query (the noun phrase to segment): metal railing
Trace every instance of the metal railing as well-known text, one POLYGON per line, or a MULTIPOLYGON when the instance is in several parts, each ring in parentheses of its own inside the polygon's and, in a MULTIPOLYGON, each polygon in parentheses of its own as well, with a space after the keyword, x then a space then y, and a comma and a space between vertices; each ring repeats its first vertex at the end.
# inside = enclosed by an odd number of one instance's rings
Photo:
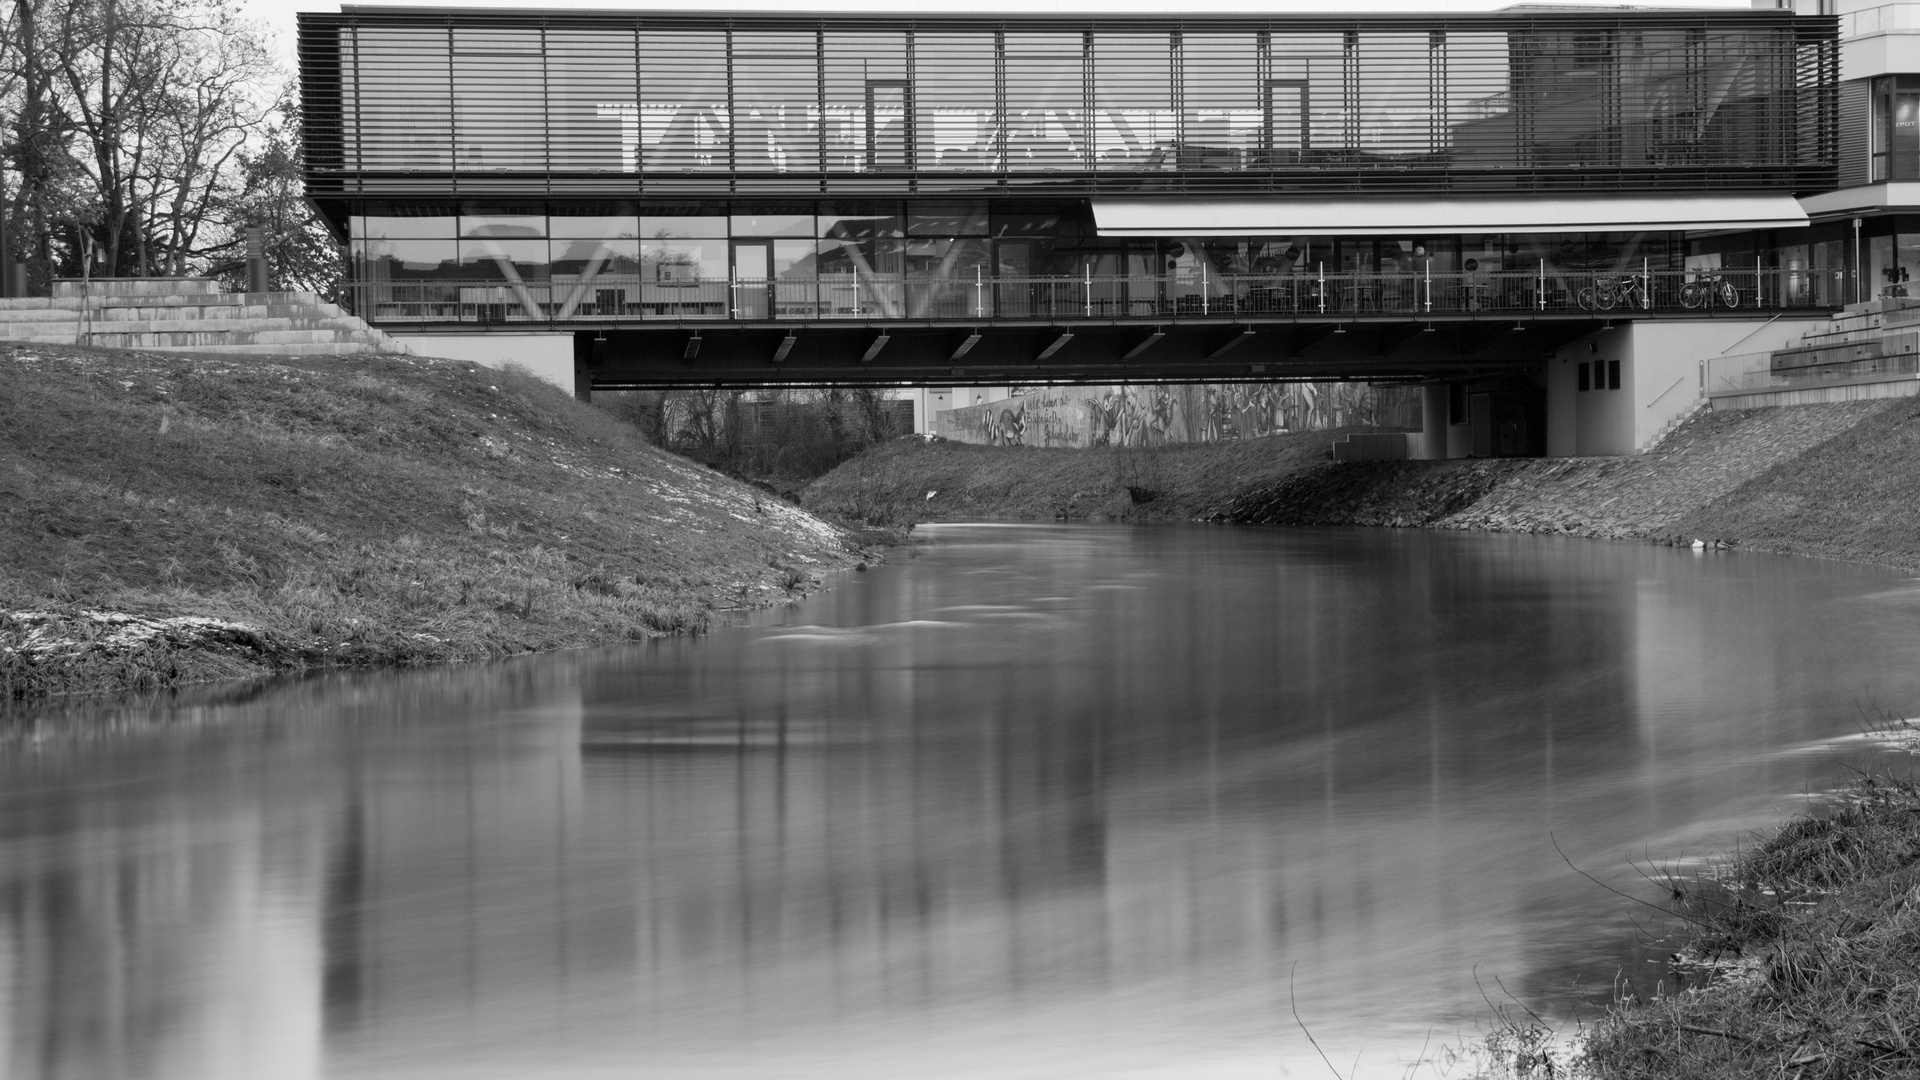
POLYGON ((1802 388, 1853 382, 1875 382, 1920 376, 1920 355, 1911 353, 1886 355, 1853 361, 1783 368, 1777 367, 1775 353, 1763 353, 1711 358, 1707 363, 1706 393, 1713 396, 1802 388))
POLYGON ((1355 273, 1214 274, 1211 270, 1163 275, 993 276, 981 270, 973 279, 851 274, 807 278, 662 280, 613 275, 542 281, 454 280, 363 282, 350 286, 355 311, 375 324, 507 325, 700 320, 743 322, 806 320, 1183 319, 1505 316, 1587 313, 1609 317, 1688 312, 1707 314, 1833 308, 1843 304, 1841 272, 1767 269, 1609 273, 1561 270, 1543 262, 1528 270, 1468 273, 1418 271, 1355 273))

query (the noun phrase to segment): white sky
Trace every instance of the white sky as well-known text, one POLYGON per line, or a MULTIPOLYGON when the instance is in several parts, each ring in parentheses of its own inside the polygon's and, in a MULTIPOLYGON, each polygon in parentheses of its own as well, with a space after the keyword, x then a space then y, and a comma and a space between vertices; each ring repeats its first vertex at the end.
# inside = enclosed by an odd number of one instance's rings
MULTIPOLYGON (((1514 5, 1514 0, 1200 0, 1196 3, 1181 3, 1176 0, 1046 0, 1042 3, 1024 0, 708 0, 702 3, 685 0, 568 0, 545 5, 524 0, 418 0, 393 6, 440 8, 532 8, 544 10, 583 9, 808 13, 817 12, 852 12, 882 14, 989 13, 1105 14, 1110 13, 1185 15, 1203 13, 1234 13, 1260 15, 1304 12, 1308 13, 1488 11, 1514 5)), ((240 0, 243 11, 272 28, 282 60, 291 75, 294 69, 295 11, 339 11, 340 0, 240 0)), ((1640 0, 1628 6, 1617 0, 1550 0, 1554 5, 1618 9, 1625 6, 1730 9, 1751 9, 1751 0, 1640 0)))

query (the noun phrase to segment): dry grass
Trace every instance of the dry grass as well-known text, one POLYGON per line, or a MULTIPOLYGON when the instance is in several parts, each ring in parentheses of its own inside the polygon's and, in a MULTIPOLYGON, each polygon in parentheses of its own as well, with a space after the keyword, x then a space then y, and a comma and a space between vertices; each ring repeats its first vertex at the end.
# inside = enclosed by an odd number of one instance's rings
POLYGON ((1686 943, 1669 965, 1676 981, 1644 1000, 1623 983, 1608 1014, 1567 1040, 1535 1016, 1496 1009, 1491 1035, 1431 1062, 1438 1074, 1504 1080, 1746 1080, 1756 1077, 1832 1080, 1920 1075, 1920 787, 1907 777, 1861 774, 1820 812, 1796 817, 1711 873, 1662 879, 1686 943))
POLYGON ((330 358, 209 357, 33 346, 0 350, 0 612, 42 609, 66 614, 78 635, 85 610, 221 617, 260 629, 262 648, 224 643, 216 650, 159 641, 129 652, 80 649, 49 658, 19 651, 20 629, 0 620, 0 700, 80 689, 119 690, 310 665, 407 663, 491 656, 704 629, 716 612, 786 599, 856 559, 844 533, 712 471, 649 447, 635 430, 525 375, 445 362, 374 356, 330 358))

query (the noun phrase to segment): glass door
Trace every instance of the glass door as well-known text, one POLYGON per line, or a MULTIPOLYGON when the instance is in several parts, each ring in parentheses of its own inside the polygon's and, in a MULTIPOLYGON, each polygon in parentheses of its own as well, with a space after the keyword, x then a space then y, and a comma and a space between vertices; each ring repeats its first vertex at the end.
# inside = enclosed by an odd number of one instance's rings
POLYGON ((735 242, 732 246, 733 269, 731 307, 735 319, 764 319, 770 316, 772 309, 770 302, 771 278, 771 242, 763 240, 735 242))

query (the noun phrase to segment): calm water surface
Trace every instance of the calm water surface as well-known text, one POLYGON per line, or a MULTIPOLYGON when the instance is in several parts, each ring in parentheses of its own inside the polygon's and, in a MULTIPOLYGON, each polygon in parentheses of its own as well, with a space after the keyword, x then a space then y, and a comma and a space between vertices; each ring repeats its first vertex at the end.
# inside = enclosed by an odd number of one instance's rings
POLYGON ((1631 863, 1715 852, 1794 809, 1859 755, 1862 710, 1920 714, 1920 582, 1833 563, 1536 538, 1353 530, 948 526, 922 529, 917 546, 827 594, 705 638, 440 671, 320 678, 157 708, 126 704, 46 715, 0 744, 0 1076, 12 1078, 1135 1077, 1325 1076, 1292 1007, 1344 1071, 1396 1077, 1419 1051, 1471 1033, 1501 989, 1560 1017, 1627 977, 1648 990, 1664 972, 1635 941, 1636 908, 1567 868, 1648 894, 1631 863))

